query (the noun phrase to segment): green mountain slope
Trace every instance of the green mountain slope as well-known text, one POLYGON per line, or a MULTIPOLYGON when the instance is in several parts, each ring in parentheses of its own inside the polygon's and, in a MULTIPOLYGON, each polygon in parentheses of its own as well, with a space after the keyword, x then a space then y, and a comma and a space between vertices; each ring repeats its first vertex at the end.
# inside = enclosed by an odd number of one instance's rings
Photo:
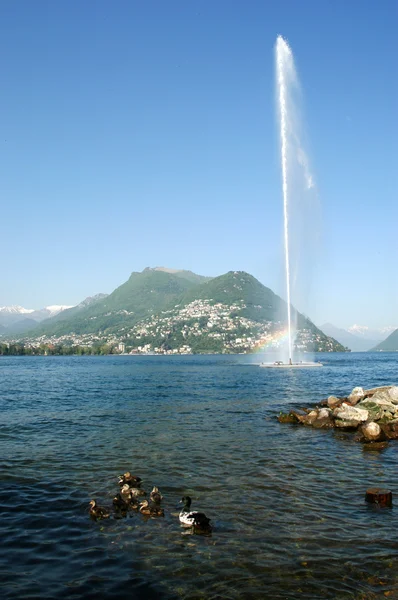
MULTIPOLYGON (((146 351, 172 351, 178 349, 189 352, 250 352, 256 347, 270 343, 277 332, 283 329, 286 318, 286 303, 279 297, 252 276, 244 272, 229 272, 204 284, 196 286, 186 292, 175 306, 136 324, 133 328, 125 330, 126 342, 131 347, 146 351)), ((345 351, 344 347, 321 331, 306 317, 293 311, 293 320, 297 321, 297 348, 308 351, 345 351)))
MULTIPOLYGON (((66 343, 88 345, 101 343, 116 344, 123 342, 128 348, 142 352, 250 352, 259 346, 277 344, 278 335, 285 327, 287 309, 284 301, 251 275, 242 271, 230 272, 198 284, 196 278, 181 276, 161 268, 147 269, 140 273, 132 273, 129 279, 108 296, 77 310, 64 311, 62 318, 45 322, 32 332, 32 337, 46 339, 51 343, 66 343)), ((300 350, 315 351, 345 351, 342 346, 319 330, 308 318, 293 310, 292 321, 297 323, 296 345, 300 350)))
POLYGON ((104 298, 78 311, 71 309, 64 311, 63 317, 57 322, 47 320, 38 328, 34 332, 35 336, 42 335, 66 335, 72 332, 77 334, 102 332, 107 330, 130 325, 173 304, 187 289, 194 285, 190 280, 169 273, 147 269, 140 273, 134 271, 128 280, 104 298))
POLYGON ((398 329, 394 330, 386 339, 370 350, 372 352, 376 351, 385 352, 398 352, 398 329))
POLYGON ((144 270, 151 270, 164 272, 173 274, 184 279, 186 279, 192 283, 197 284, 204 283, 211 280, 213 277, 208 277, 197 274, 189 270, 183 270, 171 269, 164 267, 159 267, 151 268, 149 267, 144 270))

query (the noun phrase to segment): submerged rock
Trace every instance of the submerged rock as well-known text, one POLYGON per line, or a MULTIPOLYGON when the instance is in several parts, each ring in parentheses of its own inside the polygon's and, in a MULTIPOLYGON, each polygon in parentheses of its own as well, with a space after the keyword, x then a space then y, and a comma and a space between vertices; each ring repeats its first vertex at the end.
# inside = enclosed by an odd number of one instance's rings
POLYGON ((363 444, 363 450, 366 451, 377 451, 384 450, 388 445, 388 441, 380 441, 378 442, 367 442, 363 444))
POLYGON ((298 423, 299 421, 297 417, 294 413, 291 412, 287 414, 282 413, 279 415, 278 416, 278 421, 281 423, 298 423))

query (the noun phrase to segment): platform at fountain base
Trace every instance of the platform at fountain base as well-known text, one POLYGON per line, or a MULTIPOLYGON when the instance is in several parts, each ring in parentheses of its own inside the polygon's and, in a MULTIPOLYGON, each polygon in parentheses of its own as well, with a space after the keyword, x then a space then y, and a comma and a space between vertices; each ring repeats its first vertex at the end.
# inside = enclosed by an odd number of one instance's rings
POLYGON ((277 361, 272 363, 260 363, 259 367, 272 368, 289 368, 287 369, 296 368, 306 368, 321 367, 324 365, 319 362, 304 362, 306 361, 294 362, 284 363, 281 361, 277 361))

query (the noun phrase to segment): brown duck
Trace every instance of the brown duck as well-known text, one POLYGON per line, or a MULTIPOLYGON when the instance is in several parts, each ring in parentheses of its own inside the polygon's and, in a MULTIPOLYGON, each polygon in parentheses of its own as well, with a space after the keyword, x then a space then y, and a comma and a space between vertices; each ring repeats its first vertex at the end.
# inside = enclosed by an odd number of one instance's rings
POLYGON ((164 510, 158 506, 150 505, 149 504, 148 500, 143 500, 140 504, 139 512, 142 514, 146 516, 164 516, 164 510))
POLYGON ((96 500, 92 499, 89 503, 89 511, 90 517, 94 519, 95 520, 99 520, 107 518, 109 518, 110 514, 106 509, 97 505, 96 500))

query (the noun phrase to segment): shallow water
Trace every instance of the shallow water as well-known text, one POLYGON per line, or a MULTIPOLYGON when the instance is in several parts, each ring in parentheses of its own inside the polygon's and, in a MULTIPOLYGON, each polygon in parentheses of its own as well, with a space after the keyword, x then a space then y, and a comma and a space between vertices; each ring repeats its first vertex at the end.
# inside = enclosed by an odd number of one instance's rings
POLYGON ((14 357, 0 357, 0 531, 3 544, 0 553, 0 596, 6 599, 49 598, 182 598, 197 599, 398 598, 398 548, 396 537, 398 514, 395 508, 376 510, 363 502, 366 487, 385 486, 396 492, 397 441, 381 452, 364 452, 351 434, 278 424, 278 412, 312 404, 332 394, 347 395, 355 385, 370 387, 398 382, 398 354, 348 354, 319 355, 323 369, 282 370, 258 368, 259 356, 204 356, 14 357), (117 475, 127 470, 142 477, 144 490, 157 484, 164 496, 165 517, 147 520, 134 512, 127 518, 91 522, 87 510, 92 497, 108 507, 118 489, 117 475), (187 535, 178 523, 178 500, 188 493, 193 499, 193 507, 205 511, 215 528, 211 536, 187 535))

